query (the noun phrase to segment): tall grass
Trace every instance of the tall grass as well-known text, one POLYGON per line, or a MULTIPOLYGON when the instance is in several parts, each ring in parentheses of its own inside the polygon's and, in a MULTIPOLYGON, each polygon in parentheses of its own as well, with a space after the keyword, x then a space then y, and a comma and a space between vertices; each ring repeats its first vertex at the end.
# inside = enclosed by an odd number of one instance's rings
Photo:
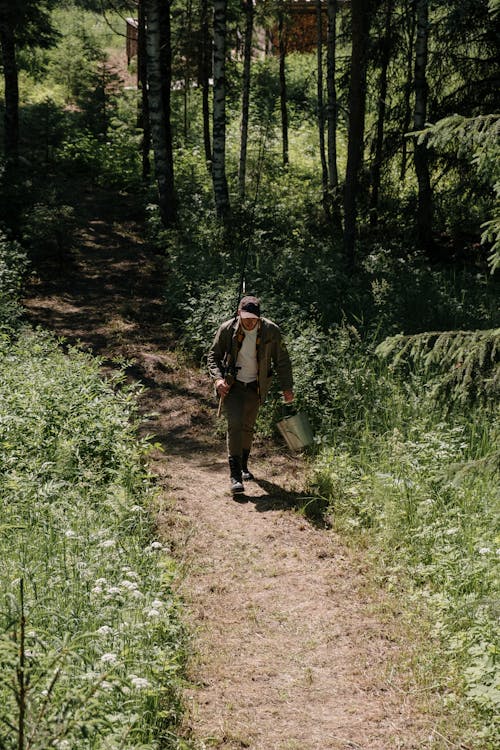
POLYGON ((184 655, 184 635, 171 585, 176 570, 166 548, 154 536, 152 505, 156 493, 144 467, 144 445, 138 442, 133 422, 135 396, 129 389, 101 381, 98 361, 74 349, 66 355, 47 334, 24 332, 16 343, 0 346, 0 590, 0 746, 7 750, 61 748, 179 748, 175 727, 180 708, 178 690, 184 655))
POLYGON ((333 421, 315 459, 310 479, 310 491, 326 499, 330 523, 354 542, 368 546, 375 565, 387 586, 405 598, 408 608, 412 602, 425 609, 433 625, 432 634, 440 645, 441 672, 434 675, 449 703, 472 711, 475 718, 468 730, 467 745, 482 750, 499 746, 500 673, 498 620, 500 544, 499 461, 498 446, 500 427, 494 401, 477 408, 468 403, 466 411, 442 406, 429 395, 433 385, 416 377, 400 380, 371 355, 361 355, 352 348, 342 356, 345 370, 364 375, 348 379, 352 389, 349 402, 340 419, 333 421), (364 410, 366 417, 364 424, 359 417, 364 410), (351 412, 351 435, 347 426, 351 412))

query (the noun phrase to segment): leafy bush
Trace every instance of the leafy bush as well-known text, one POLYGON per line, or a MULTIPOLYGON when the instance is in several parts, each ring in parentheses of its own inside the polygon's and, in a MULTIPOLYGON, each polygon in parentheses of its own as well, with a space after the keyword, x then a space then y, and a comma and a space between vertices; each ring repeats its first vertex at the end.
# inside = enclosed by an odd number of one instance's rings
POLYGON ((27 258, 19 243, 7 239, 5 235, 0 232, 0 338, 7 333, 12 333, 19 324, 22 314, 22 310, 19 299, 24 277, 28 267, 27 258))
POLYGON ((73 136, 63 142, 56 152, 56 158, 59 164, 65 169, 69 169, 91 177, 96 184, 105 187, 119 187, 123 189, 139 189, 141 184, 140 157, 138 146, 139 136, 124 123, 118 120, 113 120, 104 140, 88 131, 73 136))
POLYGON ((18 748, 22 731, 33 749, 44 750, 49 747, 98 749, 178 747, 174 729, 179 709, 177 682, 183 658, 183 633, 170 583, 174 568, 164 545, 154 539, 150 506, 155 494, 143 464, 144 445, 137 441, 134 424, 135 396, 131 390, 101 381, 97 361, 73 349, 66 356, 49 336, 25 332, 16 344, 0 347, 2 378, 0 384, 0 529, 0 585, 2 592, 0 611, 0 745, 7 750, 18 748))

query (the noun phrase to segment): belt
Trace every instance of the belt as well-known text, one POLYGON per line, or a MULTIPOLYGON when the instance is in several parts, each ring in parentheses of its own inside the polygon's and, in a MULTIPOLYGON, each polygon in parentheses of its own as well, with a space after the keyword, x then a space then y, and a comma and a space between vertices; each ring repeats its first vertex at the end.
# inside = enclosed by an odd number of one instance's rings
POLYGON ((244 388, 251 388, 256 389, 258 384, 257 380, 252 381, 247 383, 239 380, 235 380, 236 384, 244 388))

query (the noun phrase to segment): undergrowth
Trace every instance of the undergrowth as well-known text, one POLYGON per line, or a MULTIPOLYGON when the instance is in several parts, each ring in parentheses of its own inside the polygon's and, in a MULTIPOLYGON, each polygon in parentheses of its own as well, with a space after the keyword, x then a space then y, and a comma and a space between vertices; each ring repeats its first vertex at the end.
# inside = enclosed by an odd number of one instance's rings
POLYGON ((179 685, 185 650, 185 638, 171 584, 176 570, 167 548, 155 539, 151 507, 156 491, 144 467, 145 444, 139 442, 134 428, 135 394, 118 379, 111 383, 101 380, 98 361, 75 349, 66 354, 49 335, 27 331, 15 342, 0 345, 0 587, 0 746, 6 750, 29 747, 35 750, 59 749, 178 748, 175 729, 180 710, 179 685))

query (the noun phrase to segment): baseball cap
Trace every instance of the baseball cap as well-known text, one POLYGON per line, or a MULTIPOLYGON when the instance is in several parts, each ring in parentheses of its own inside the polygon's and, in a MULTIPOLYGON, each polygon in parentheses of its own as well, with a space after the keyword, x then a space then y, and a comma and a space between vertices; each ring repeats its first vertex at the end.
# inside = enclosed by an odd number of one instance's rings
POLYGON ((245 318, 260 318, 260 301, 256 297, 252 296, 244 296, 240 302, 238 310, 240 317, 245 318))

